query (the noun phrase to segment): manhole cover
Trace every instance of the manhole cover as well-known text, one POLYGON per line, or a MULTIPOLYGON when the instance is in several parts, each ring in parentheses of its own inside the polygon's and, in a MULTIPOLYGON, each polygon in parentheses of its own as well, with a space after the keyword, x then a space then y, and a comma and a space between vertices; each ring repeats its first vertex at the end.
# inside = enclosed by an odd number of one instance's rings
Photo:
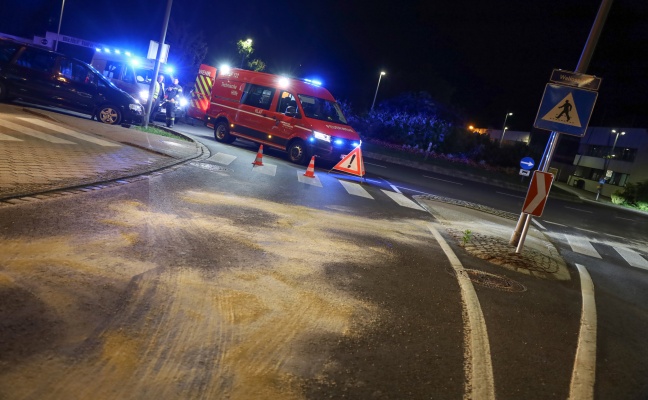
MULTIPOLYGON (((526 287, 520 283, 506 277, 477 270, 469 269, 464 269, 465 272, 473 283, 482 286, 503 291, 512 292, 522 292, 526 291, 526 287)), ((456 273, 452 268, 447 270, 451 275, 456 275, 456 273)))

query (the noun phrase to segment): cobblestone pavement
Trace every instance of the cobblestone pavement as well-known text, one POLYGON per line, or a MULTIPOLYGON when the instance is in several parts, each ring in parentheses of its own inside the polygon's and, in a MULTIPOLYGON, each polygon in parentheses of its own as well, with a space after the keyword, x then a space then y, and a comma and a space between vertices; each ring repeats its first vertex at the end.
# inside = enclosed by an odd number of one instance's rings
POLYGON ((36 110, 14 105, 0 104, 0 201, 33 194, 117 180, 166 168, 200 156, 204 151, 204 147, 194 142, 145 133, 137 130, 103 124, 90 120, 42 110, 36 110))
POLYGON ((515 246, 510 245, 509 241, 517 223, 518 215, 494 209, 478 204, 446 198, 438 196, 426 195, 414 197, 422 204, 442 223, 448 232, 466 252, 473 256, 516 272, 534 276, 540 278, 554 280, 569 280, 570 276, 566 264, 553 244, 538 230, 530 226, 523 249, 520 253, 516 253, 515 246))

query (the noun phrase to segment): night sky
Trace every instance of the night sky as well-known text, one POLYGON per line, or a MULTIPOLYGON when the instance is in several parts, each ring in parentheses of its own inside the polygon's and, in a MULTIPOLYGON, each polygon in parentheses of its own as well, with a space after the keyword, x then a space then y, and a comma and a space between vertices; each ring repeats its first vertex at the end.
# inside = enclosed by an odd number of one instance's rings
MULTIPOLYGON (((254 1, 174 0, 171 17, 174 22, 204 33, 210 50, 204 63, 217 65, 227 62, 237 65, 236 40, 251 38, 255 49, 253 56, 267 62, 267 72, 288 74, 299 77, 319 77, 336 98, 350 101, 357 112, 366 111, 370 107, 381 70, 388 72, 381 82, 377 102, 410 91, 426 91, 458 112, 465 122, 481 127, 501 128, 506 112, 514 112, 507 122, 509 129, 527 131, 531 129, 545 85, 554 67, 574 71, 600 5, 600 0, 571 0, 515 1, 511 0, 389 1, 254 1)), ((590 125, 617 127, 648 127, 648 0, 615 0, 588 72, 603 78, 599 97, 590 125)), ((160 40, 166 1, 156 0, 96 2, 91 6, 87 0, 66 0, 61 33, 76 37, 145 52, 149 39, 160 40)), ((3 0, 0 18, 0 32, 29 37, 57 29, 61 0, 3 0)))

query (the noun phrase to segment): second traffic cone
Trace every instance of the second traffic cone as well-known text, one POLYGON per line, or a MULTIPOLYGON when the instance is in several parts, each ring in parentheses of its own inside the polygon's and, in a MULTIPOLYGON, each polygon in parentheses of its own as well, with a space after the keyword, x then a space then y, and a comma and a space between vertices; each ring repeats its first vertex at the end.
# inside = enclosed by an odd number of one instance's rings
POLYGON ((304 175, 304 176, 312 178, 316 177, 315 176, 314 172, 315 156, 312 156, 311 160, 307 169, 304 175))
POLYGON ((255 161, 252 163, 254 167, 255 166, 263 166, 262 160, 263 152, 263 145, 260 145, 255 161))

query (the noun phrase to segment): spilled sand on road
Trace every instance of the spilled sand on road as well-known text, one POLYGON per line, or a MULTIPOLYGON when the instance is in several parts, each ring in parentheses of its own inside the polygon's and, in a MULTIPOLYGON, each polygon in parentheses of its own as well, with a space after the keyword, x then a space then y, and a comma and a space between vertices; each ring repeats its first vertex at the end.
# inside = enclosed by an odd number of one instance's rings
POLYGON ((182 194, 183 207, 180 213, 164 213, 134 200, 111 204, 112 213, 93 234, 35 239, 27 238, 0 241, 0 293, 11 294, 2 316, 10 317, 13 335, 0 331, 6 351, 13 347, 8 339, 19 341, 21 331, 50 339, 0 357, 0 392, 8 398, 283 398, 302 398, 301 383, 324 373, 331 339, 364 334, 382 317, 380 308, 331 284, 326 268, 348 265, 377 268, 395 257, 385 243, 395 242, 421 246, 430 239, 422 221, 371 219, 338 212, 318 210, 207 191, 189 191, 182 194), (356 237, 376 237, 375 245, 358 242, 356 237), (252 217, 263 217, 256 223, 248 221, 252 217), (32 327, 30 321, 44 321, 32 327))

